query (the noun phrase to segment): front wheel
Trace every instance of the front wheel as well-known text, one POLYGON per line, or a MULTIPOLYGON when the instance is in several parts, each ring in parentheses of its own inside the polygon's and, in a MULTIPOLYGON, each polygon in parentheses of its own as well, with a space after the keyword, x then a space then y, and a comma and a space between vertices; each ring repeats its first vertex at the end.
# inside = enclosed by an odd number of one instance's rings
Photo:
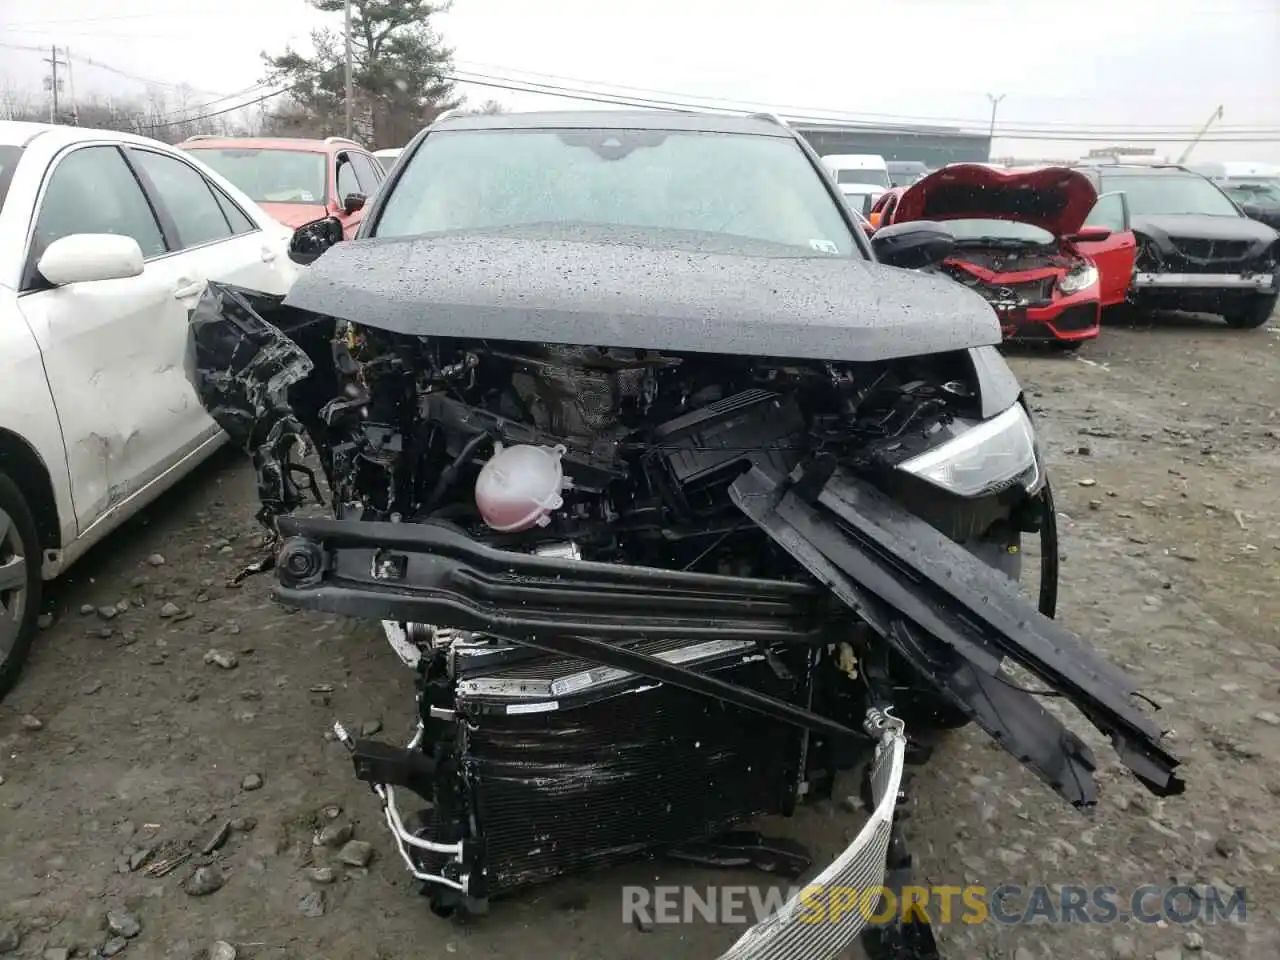
POLYGON ((9 477, 0 472, 0 697, 4 696, 15 683, 28 654, 37 625, 41 592, 41 546, 33 518, 22 493, 9 477))
POLYGON ((1279 295, 1272 295, 1267 297, 1258 297, 1237 308, 1223 314, 1223 318, 1230 327, 1237 329, 1253 329, 1263 326, 1274 313, 1279 295))

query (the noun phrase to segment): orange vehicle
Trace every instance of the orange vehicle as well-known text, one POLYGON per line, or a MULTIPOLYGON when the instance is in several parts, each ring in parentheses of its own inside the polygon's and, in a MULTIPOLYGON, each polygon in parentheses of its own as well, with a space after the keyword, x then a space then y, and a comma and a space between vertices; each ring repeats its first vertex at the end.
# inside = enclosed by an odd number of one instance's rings
POLYGON ((906 187, 893 187, 880 196, 873 205, 868 217, 870 224, 873 228, 877 228, 892 221, 892 213, 906 187))
POLYGON ((386 171, 375 157, 354 141, 339 137, 320 139, 267 138, 224 138, 198 135, 178 145, 183 150, 198 154, 200 159, 258 203, 275 220, 293 229, 321 218, 335 217, 342 223, 344 239, 352 239, 362 219, 364 204, 386 177, 386 171))

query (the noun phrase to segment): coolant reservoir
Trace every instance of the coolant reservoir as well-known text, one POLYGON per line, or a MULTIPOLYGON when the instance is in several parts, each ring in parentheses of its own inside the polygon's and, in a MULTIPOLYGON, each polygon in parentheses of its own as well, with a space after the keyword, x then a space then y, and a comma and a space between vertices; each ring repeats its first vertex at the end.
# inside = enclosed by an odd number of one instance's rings
POLYGON ((562 492, 565 482, 561 460, 566 448, 559 445, 553 448, 520 444, 505 449, 499 445, 494 455, 481 469, 475 488, 476 504, 486 525, 497 532, 519 532, 547 524, 551 513, 563 505, 562 492))

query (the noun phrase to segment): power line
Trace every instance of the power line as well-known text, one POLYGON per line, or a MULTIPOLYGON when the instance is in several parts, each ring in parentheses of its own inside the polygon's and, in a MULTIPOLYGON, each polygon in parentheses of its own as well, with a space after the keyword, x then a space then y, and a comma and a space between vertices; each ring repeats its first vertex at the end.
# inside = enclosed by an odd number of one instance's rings
MULTIPOLYGON (((446 79, 465 84, 515 92, 532 93, 568 99, 632 107, 727 113, 743 112, 686 100, 627 97, 557 85, 519 82, 473 74, 456 72, 441 75, 446 79)), ((1005 131, 1001 128, 996 130, 996 136, 1010 139, 1112 143, 1120 140, 1132 143, 1159 143, 1176 142, 1190 135, 1190 131, 1171 131, 1159 134, 1155 131, 1145 131, 1139 136, 1126 136, 1123 130, 1103 131, 1085 129, 1076 131, 1024 130, 1020 129, 1005 131)), ((1280 142, 1280 129, 1272 128, 1204 138, 1201 142, 1218 142, 1265 143, 1280 142)), ((850 125, 848 118, 791 113, 787 112, 784 116, 793 121, 850 125)), ((861 125, 871 128, 874 124, 866 123, 861 125)))
POLYGON ((201 104, 193 105, 172 111, 167 111, 160 115, 160 119, 165 120, 173 118, 175 124, 190 122, 190 118, 184 119, 188 114, 207 109, 213 105, 250 94, 260 90, 265 90, 270 84, 256 83, 244 89, 201 104))
MULTIPOLYGON (((719 106, 714 102, 744 104, 748 102, 711 97, 689 97, 675 93, 666 98, 639 97, 563 85, 511 79, 466 71, 455 71, 441 76, 454 82, 489 88, 619 106, 669 110, 741 113, 748 109, 719 106)), ((994 134, 1007 139, 1107 143, 1165 143, 1181 141, 1194 133, 1189 129, 1142 129, 1132 126, 1103 130, 1103 125, 1075 128, 1017 127, 1005 123, 994 134)), ((162 115, 166 118, 150 125, 154 127, 176 126, 231 113, 290 91, 290 86, 274 90, 245 103, 207 113, 189 115, 188 110, 200 110, 264 87, 263 83, 232 94, 211 94, 217 99, 201 105, 162 115)), ((792 121, 865 126, 872 128, 891 121, 901 122, 916 119, 900 115, 862 114, 884 118, 879 123, 855 119, 809 108, 788 109, 786 105, 763 108, 786 114, 792 121)), ((1259 127, 1248 129, 1219 128, 1223 133, 1200 140, 1207 143, 1280 143, 1280 129, 1259 127)), ((177 89, 195 89, 187 86, 142 77, 90 58, 80 57, 83 62, 139 82, 177 89)), ((0 46, 43 52, 43 48, 1 43, 0 46)))
POLYGON ((184 125, 236 112, 281 95, 291 91, 294 87, 283 87, 266 93, 255 98, 224 109, 176 120, 164 121, 143 121, 138 124, 140 128, 155 129, 184 125))
MULTIPOLYGON (((741 110, 756 110, 765 109, 760 103, 747 100, 620 84, 477 63, 472 60, 473 65, 489 69, 472 70, 463 66, 460 71, 486 78, 545 86, 588 87, 603 95, 629 97, 639 94, 652 94, 660 98, 695 99, 702 102, 730 105, 726 109, 741 110), (544 84, 537 80, 528 81, 519 76, 494 76, 495 71, 500 74, 515 74, 565 82, 561 84, 544 84)), ((882 122, 888 120, 988 127, 988 118, 965 118, 842 110, 833 108, 791 104, 770 104, 767 109, 846 117, 851 121, 867 118, 865 122, 882 122)), ((1128 130, 1148 128, 1161 132, 1174 131, 1193 135, 1199 125, 1143 124, 1084 124, 1072 121, 1011 121, 1002 124, 1006 128, 1051 129, 1057 127, 1100 132, 1107 129, 1128 130)), ((1220 126, 1224 130, 1240 128, 1240 132, 1247 132, 1262 125, 1246 124, 1220 126)))
MULTIPOLYGON (((215 97, 224 97, 221 93, 192 87, 187 84, 164 81, 138 75, 84 55, 77 54, 75 59, 85 64, 143 84, 178 90, 185 89, 193 92, 215 97)), ((45 53, 48 47, 9 43, 0 41, 0 47, 28 52, 45 53)))

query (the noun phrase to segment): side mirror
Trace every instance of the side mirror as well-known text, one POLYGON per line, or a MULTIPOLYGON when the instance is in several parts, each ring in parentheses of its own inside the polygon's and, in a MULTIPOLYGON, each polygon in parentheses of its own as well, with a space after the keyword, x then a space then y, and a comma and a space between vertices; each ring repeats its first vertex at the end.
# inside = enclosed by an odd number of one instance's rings
POLYGON ((1086 226, 1070 238, 1074 242, 1097 242, 1106 240, 1112 235, 1112 231, 1108 228, 1097 226, 1086 226))
POLYGON ((366 201, 366 197, 364 194, 354 193, 346 196, 343 201, 343 207, 344 213, 350 215, 362 209, 366 201))
POLYGON ((294 231, 289 248, 289 257, 296 263, 304 265, 312 263, 328 249, 343 240, 343 225, 336 217, 326 217, 303 225, 294 231))
POLYGON ((37 263, 37 269, 42 277, 54 286, 128 278, 141 275, 144 270, 143 254, 137 241, 131 237, 109 234, 73 234, 54 241, 46 249, 37 263))
POLYGON ((871 245, 879 261, 892 266, 910 269, 917 269, 937 265, 947 258, 955 250, 956 240, 952 233, 939 223, 931 221, 911 221, 879 227, 871 239, 871 245))

